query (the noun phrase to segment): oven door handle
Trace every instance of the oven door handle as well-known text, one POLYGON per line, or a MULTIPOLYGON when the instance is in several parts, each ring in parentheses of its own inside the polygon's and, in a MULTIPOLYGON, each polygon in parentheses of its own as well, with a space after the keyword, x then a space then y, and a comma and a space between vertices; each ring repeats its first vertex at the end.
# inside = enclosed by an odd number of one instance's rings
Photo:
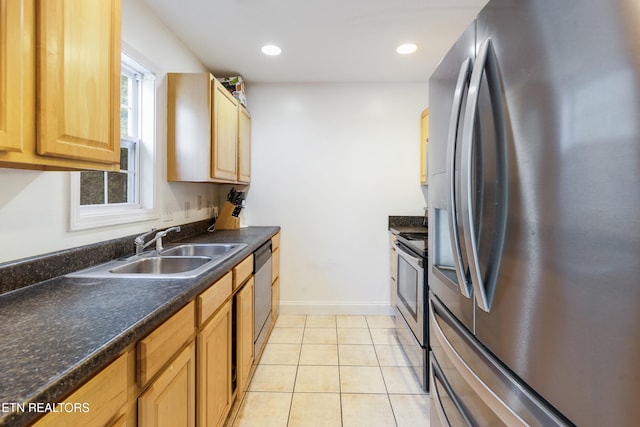
POLYGON ((404 258, 409 263, 417 268, 424 269, 424 259, 413 254, 409 248, 401 242, 396 241, 396 245, 399 250, 398 254, 404 258))

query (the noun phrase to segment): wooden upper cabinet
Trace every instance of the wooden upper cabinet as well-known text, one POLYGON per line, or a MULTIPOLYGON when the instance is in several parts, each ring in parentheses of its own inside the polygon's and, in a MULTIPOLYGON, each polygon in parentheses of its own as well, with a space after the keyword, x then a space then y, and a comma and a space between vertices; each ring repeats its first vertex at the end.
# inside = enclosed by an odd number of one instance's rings
POLYGON ((167 157, 168 181, 240 183, 248 183, 248 171, 241 174, 240 169, 245 170, 250 158, 250 153, 243 147, 250 142, 246 140, 246 116, 241 119, 237 101, 221 83, 210 73, 169 73, 168 78, 167 157), (244 128, 239 125, 239 120, 243 120, 244 128))
POLYGON ((38 64, 37 87, 38 98, 37 109, 38 152, 42 155, 99 162, 109 165, 118 165, 120 153, 120 37, 121 7, 120 0, 39 0, 38 5, 38 25, 37 58, 38 64))
POLYGON ((119 110, 121 0, 17 0, 3 2, 0 11, 3 24, 0 28, 0 87, 8 88, 0 91, 0 166, 21 168, 67 170, 118 170, 120 153, 119 110))
POLYGON ((250 183, 251 171, 251 117, 246 108, 239 104, 238 115, 238 181, 242 183, 250 183))
POLYGON ((428 132, 429 118, 429 110, 428 108, 423 111, 421 115, 420 128, 420 167, 421 179, 420 177, 421 184, 425 185, 428 184, 427 173, 428 175, 427 166, 427 156, 428 138, 429 130, 428 132))
POLYGON ((168 73, 167 136, 167 180, 172 181, 183 181, 204 182, 211 181, 210 172, 211 146, 211 74, 203 74, 168 73))
POLYGON ((0 132, 0 162, 7 157, 7 152, 18 153, 27 153, 32 150, 35 143, 35 108, 34 79, 35 65, 34 49, 35 21, 33 0, 9 1, 3 1, 0 11, 0 44, 0 132))
POLYGON ((238 102, 232 95, 217 79, 213 78, 213 91, 212 96, 214 101, 213 116, 213 128, 212 132, 213 136, 212 142, 213 146, 211 162, 211 178, 232 181, 237 181, 238 147, 238 102))

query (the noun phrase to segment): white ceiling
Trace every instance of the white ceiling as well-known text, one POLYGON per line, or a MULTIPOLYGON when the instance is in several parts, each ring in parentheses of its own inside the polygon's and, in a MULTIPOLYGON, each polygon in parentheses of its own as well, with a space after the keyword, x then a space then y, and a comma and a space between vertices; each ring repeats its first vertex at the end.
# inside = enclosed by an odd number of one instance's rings
POLYGON ((166 24, 216 76, 241 75, 249 82, 426 82, 443 56, 459 35, 469 24, 488 0, 171 0, 144 0, 166 24), (394 48, 405 42, 418 43, 418 52, 408 56, 397 55, 394 48), (260 52, 261 46, 268 43, 278 44, 282 49, 282 55, 268 58, 260 52))

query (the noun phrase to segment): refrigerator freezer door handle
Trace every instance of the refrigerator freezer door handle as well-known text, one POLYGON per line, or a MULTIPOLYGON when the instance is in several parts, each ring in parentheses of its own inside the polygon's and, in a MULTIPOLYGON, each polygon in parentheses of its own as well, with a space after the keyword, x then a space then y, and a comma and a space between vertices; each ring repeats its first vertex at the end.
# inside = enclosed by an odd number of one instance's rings
POLYGON ((433 366, 431 366, 431 377, 430 381, 432 398, 435 404, 436 414, 442 425, 451 427, 449 422, 448 422, 438 389, 436 381, 440 380, 436 376, 434 370, 435 370, 433 366))
POLYGON ((472 298, 472 285, 467 276, 466 271, 462 258, 462 250, 458 231, 457 216, 457 208, 455 189, 455 163, 458 127, 459 122, 462 109, 463 97, 465 90, 468 85, 469 76, 471 71, 471 58, 466 58, 461 65, 456 85, 450 117, 447 147, 447 167, 448 175, 447 210, 449 218, 449 233, 452 246, 456 273, 458 284, 461 294, 468 298, 472 298))
POLYGON ((436 314, 438 310, 431 300, 430 302, 429 319, 429 323, 435 333, 435 337, 441 346, 444 352, 457 371, 464 379, 467 383, 483 400, 507 426, 516 427, 525 427, 529 425, 503 401, 474 371, 452 345, 441 327, 436 314))
POLYGON ((490 37, 480 45, 475 65, 472 72, 463 125, 462 144, 462 216, 463 230, 465 237, 469 268, 477 306, 489 313, 493 300, 506 228, 507 206, 507 180, 508 170, 506 148, 506 136, 505 113, 502 97, 502 86, 498 70, 497 62, 490 37), (492 232, 493 243, 491 265, 488 269, 489 273, 486 283, 480 268, 473 207, 473 188, 472 155, 475 141, 474 134, 482 78, 485 72, 491 101, 498 150, 497 155, 497 190, 502 198, 501 202, 497 208, 495 228, 492 232))
MULTIPOLYGON (((440 384, 456 408, 461 419, 462 420, 456 420, 462 422, 468 427, 472 427, 474 424, 460 403, 455 392, 448 383, 440 367, 431 355, 432 364, 430 368, 432 389, 431 391, 435 406, 437 415, 441 422, 442 423, 451 427, 457 427, 452 425, 443 405, 438 387, 440 384)), ((457 425, 461 425, 460 423, 456 423, 457 425)))

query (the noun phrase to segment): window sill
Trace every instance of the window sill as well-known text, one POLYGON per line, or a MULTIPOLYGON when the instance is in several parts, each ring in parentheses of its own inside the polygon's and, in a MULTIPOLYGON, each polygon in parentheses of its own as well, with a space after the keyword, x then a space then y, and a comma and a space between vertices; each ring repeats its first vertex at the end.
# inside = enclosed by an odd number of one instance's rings
POLYGON ((103 208, 99 210, 88 208, 82 208, 72 211, 70 226, 70 231, 84 230, 109 226, 126 224, 144 221, 154 220, 160 217, 155 209, 143 209, 139 207, 127 206, 113 206, 115 207, 103 208))

